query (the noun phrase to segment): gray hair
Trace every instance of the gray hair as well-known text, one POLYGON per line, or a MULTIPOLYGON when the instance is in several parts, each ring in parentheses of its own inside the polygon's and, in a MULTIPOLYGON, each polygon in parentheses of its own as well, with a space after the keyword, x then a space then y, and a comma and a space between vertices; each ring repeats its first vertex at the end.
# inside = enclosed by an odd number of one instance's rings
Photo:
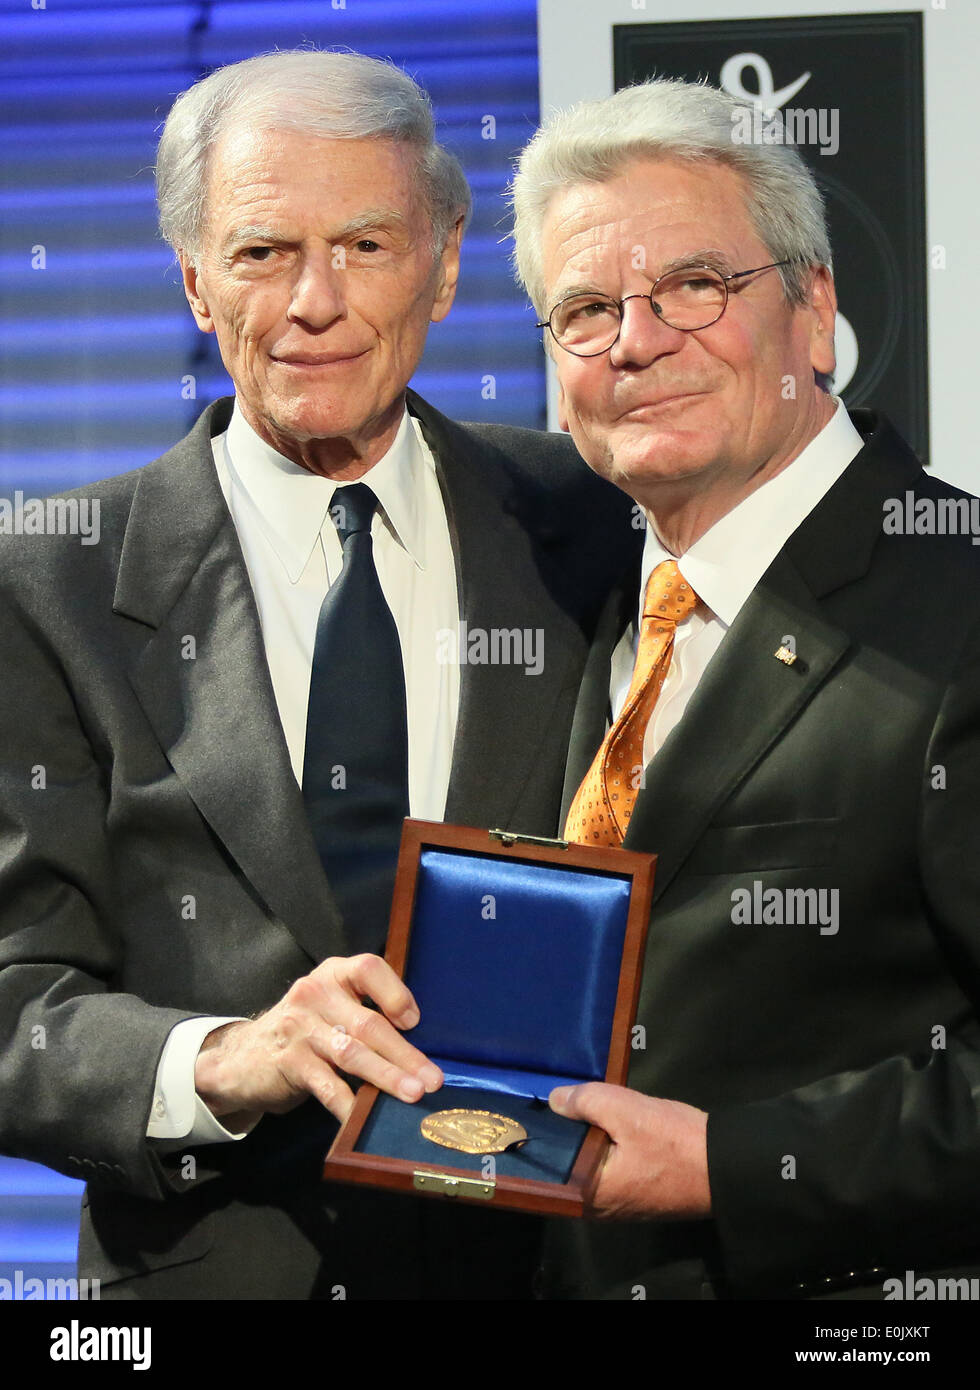
POLYGON ((542 227, 551 200, 562 188, 581 183, 602 183, 618 175, 629 162, 638 158, 671 159, 685 162, 716 161, 735 169, 747 183, 746 209, 757 233, 775 261, 790 260, 779 272, 789 303, 805 302, 809 267, 832 264, 822 195, 799 153, 788 144, 737 144, 732 134, 748 108, 712 86, 659 79, 620 90, 609 98, 584 102, 553 116, 534 137, 520 157, 511 191, 514 211, 515 270, 542 318, 547 310, 541 252, 542 227))
POLYGON ((458 217, 468 218, 472 201, 466 179, 456 158, 435 142, 432 111, 428 95, 406 74, 392 64, 353 53, 303 49, 262 55, 219 68, 177 97, 165 124, 158 147, 156 177, 161 235, 173 246, 195 260, 200 254, 206 224, 209 163, 215 144, 233 126, 249 125, 258 130, 290 130, 332 138, 379 138, 402 143, 418 151, 418 175, 426 200, 432 228, 433 254, 438 255, 458 217))

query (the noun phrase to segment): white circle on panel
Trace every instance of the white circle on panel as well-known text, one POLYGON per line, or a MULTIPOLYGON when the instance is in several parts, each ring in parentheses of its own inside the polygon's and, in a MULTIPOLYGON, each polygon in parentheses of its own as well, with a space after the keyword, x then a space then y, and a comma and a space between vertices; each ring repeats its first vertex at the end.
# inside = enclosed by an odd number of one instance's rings
POLYGON ((833 378, 835 395, 841 395, 853 377, 857 367, 859 358, 858 342, 854 331, 850 323, 842 313, 838 312, 836 316, 834 345, 835 349, 836 366, 833 378))

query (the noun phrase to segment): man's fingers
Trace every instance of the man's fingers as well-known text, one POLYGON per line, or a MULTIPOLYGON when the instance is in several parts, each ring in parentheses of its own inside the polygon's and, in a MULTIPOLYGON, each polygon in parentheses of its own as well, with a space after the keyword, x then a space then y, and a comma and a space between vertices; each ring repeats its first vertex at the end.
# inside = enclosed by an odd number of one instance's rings
MULTIPOLYGON (((370 1053, 399 1072, 418 1078, 422 1088, 412 1099, 416 1099, 425 1091, 432 1092, 443 1084, 443 1073, 422 1052, 401 1035, 383 1015, 369 1009, 349 998, 336 1000, 330 1011, 331 1024, 327 1031, 318 1028, 315 1036, 322 1041, 327 1036, 327 1050, 320 1053, 329 1061, 339 1060, 339 1048, 345 1059, 339 1061, 342 1069, 379 1084, 375 1077, 363 1069, 370 1053)), ((396 1093, 388 1083, 381 1088, 396 1093)))
MULTIPOLYGON (((314 1050, 333 1066, 348 1074, 357 1076, 399 1099, 410 1102, 417 1101, 428 1090, 436 1090, 442 1083, 442 1072, 392 1031, 393 1044, 402 1044, 409 1049, 411 1066, 391 1061, 376 1047, 355 1037, 341 1025, 318 1028, 309 1040, 314 1050), (422 1059, 420 1066, 414 1058, 422 1059)), ((386 1021, 375 1016, 381 1025, 386 1021)))
POLYGON ((549 1105, 552 1110, 565 1117, 600 1126, 614 1137, 616 1128, 616 1093, 623 1089, 604 1083, 590 1082, 575 1086, 558 1087, 549 1094, 549 1105))
POLYGON ((371 999, 398 1028, 406 1030, 416 1027, 420 1017, 418 1006, 411 992, 386 961, 376 955, 362 954, 334 962, 333 977, 359 999, 366 997, 371 999))
POLYGON ((196 1061, 195 1078, 198 1092, 216 1115, 250 1108, 282 1113, 294 1107, 303 1092, 314 1096, 339 1119, 345 1119, 353 1103, 353 1092, 338 1073, 356 1076, 405 1101, 415 1101, 444 1084, 442 1072, 397 1029, 416 1025, 420 1014, 410 991, 381 957, 364 955, 350 958, 333 958, 294 982, 280 1003, 253 1021, 232 1024, 208 1037, 196 1061), (375 1000, 385 1013, 364 1006, 364 997, 375 1000))
POLYGON ((354 1093, 332 1067, 324 1065, 315 1054, 311 1053, 305 1066, 300 1067, 287 1079, 301 1086, 304 1091, 313 1096, 342 1123, 346 1120, 354 1104, 354 1093))

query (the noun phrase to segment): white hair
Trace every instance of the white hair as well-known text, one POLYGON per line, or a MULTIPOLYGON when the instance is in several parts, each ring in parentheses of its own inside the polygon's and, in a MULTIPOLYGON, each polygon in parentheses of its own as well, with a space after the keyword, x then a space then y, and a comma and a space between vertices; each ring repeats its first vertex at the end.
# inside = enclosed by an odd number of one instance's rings
POLYGON ((543 225, 551 199, 564 188, 581 183, 601 183, 616 177, 635 159, 668 159, 690 163, 713 161, 733 168, 746 182, 746 210, 759 237, 775 261, 791 261, 779 271, 788 301, 804 303, 810 267, 832 263, 822 195, 799 153, 788 144, 738 144, 733 137, 738 121, 747 107, 712 86, 660 79, 622 89, 609 98, 580 103, 548 120, 521 154, 511 190, 514 211, 515 269, 542 319, 547 309, 541 250, 543 225))
POLYGON ((469 217, 471 198, 465 176, 456 158, 435 142, 430 98, 411 78, 392 64, 354 53, 305 49, 265 54, 219 68, 178 97, 166 121, 158 147, 156 173, 160 228, 166 241, 195 260, 200 254, 206 223, 210 156, 220 138, 232 127, 265 130, 290 130, 332 138, 376 138, 399 142, 418 151, 418 177, 426 199, 432 229, 433 253, 438 255, 458 217, 469 217))

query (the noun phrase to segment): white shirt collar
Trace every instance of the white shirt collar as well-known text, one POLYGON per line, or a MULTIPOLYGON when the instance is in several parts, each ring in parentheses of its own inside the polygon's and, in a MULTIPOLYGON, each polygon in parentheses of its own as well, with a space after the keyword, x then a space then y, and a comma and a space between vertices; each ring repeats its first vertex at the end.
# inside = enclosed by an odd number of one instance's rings
MULTIPOLYGON (((699 597, 728 628, 790 535, 792 534, 865 445, 841 401, 837 399, 837 410, 828 422, 787 467, 737 504, 678 559, 680 571, 699 597)), ((642 562, 642 580, 640 590, 640 615, 647 581, 655 565, 672 558, 648 523, 642 562)))
MULTIPOLYGON (((328 512, 337 483, 308 471, 279 453, 257 435, 242 414, 236 401, 224 443, 232 488, 246 495, 260 526, 285 569, 292 584, 297 582, 305 569, 324 524, 329 521, 328 512)), ((370 486, 378 498, 380 511, 391 532, 421 570, 425 568, 425 533, 419 470, 433 464, 422 442, 420 429, 406 409, 389 451, 359 480, 370 486)))

